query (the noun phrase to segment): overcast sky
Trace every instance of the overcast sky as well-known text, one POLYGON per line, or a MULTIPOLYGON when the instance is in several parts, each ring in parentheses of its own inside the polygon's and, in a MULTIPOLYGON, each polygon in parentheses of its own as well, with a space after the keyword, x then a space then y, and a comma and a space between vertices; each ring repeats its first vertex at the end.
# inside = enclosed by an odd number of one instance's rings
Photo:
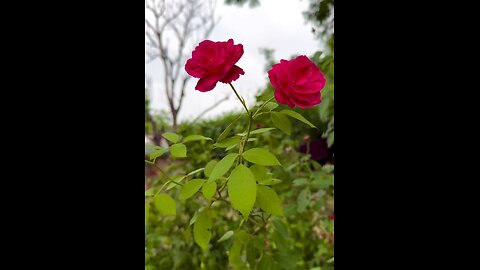
MULTIPOLYGON (((268 80, 267 74, 264 70, 265 62, 264 57, 260 52, 260 48, 270 48, 275 50, 275 59, 288 59, 295 54, 304 54, 308 56, 322 48, 318 40, 316 40, 311 32, 311 25, 305 22, 302 12, 307 10, 309 1, 303 0, 261 0, 261 5, 255 8, 231 6, 225 5, 222 0, 218 0, 216 14, 222 18, 213 31, 209 39, 215 41, 225 41, 232 37, 235 44, 242 43, 244 48, 244 54, 237 64, 246 73, 233 83, 239 94, 245 98, 248 106, 252 105, 258 89, 264 86, 268 80)), ((216 108, 205 115, 205 119, 232 110, 241 110, 242 106, 233 93, 228 84, 219 83, 212 91, 204 93, 194 90, 195 85, 198 79, 192 78, 187 86, 186 93, 179 116, 179 120, 192 119, 205 109, 227 94, 231 95, 230 99, 222 103, 216 108)), ((145 65, 145 73, 153 81, 153 88, 150 92, 151 104, 152 109, 157 110, 161 109, 168 110, 165 94, 160 91, 161 79, 161 64, 158 59, 145 65)))

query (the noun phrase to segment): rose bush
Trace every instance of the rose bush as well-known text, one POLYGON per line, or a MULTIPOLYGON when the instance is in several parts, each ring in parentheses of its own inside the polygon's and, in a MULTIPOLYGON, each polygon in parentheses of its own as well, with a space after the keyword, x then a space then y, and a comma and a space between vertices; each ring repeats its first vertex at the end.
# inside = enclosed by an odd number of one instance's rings
POLYGON ((243 54, 243 46, 230 40, 226 42, 203 41, 197 46, 186 64, 185 69, 189 74, 200 79, 195 89, 203 92, 212 90, 218 82, 228 83, 243 106, 245 113, 232 115, 220 124, 206 123, 203 128, 186 124, 189 132, 164 133, 163 137, 171 143, 167 148, 155 146, 148 149, 149 160, 145 162, 157 166, 156 159, 167 156, 169 160, 149 184, 146 191, 145 212, 146 234, 145 245, 146 269, 316 269, 320 267, 325 270, 333 269, 333 164, 322 164, 311 160, 309 147, 305 153, 299 152, 297 143, 308 133, 299 130, 299 125, 292 126, 290 119, 304 123, 309 132, 318 128, 297 111, 291 110, 284 106, 312 107, 320 102, 320 91, 325 83, 325 79, 319 69, 311 67, 311 61, 302 57, 289 61, 283 60, 271 69, 274 90, 255 106, 249 108, 231 84, 245 72, 235 65, 243 54), (293 134, 296 138, 288 138, 293 134))

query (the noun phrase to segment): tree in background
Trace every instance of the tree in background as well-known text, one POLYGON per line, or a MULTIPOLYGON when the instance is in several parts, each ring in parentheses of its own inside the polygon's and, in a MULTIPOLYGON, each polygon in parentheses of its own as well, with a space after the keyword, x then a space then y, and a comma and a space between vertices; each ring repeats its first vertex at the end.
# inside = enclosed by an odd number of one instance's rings
POLYGON ((146 0, 146 20, 145 18, 147 46, 146 53, 149 58, 146 62, 150 62, 158 58, 161 61, 163 70, 163 91, 165 91, 172 121, 172 129, 176 130, 178 123, 178 115, 181 109, 185 93, 186 84, 191 77, 186 74, 183 70, 185 61, 191 52, 194 46, 200 41, 207 38, 217 23, 214 13, 215 5, 215 1, 185 0, 146 0))

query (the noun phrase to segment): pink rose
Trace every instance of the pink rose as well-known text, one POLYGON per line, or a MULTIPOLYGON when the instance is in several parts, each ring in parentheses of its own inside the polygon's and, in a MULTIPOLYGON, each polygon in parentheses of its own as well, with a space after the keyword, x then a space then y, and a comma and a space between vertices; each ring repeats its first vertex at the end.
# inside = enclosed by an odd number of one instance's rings
POLYGON ((203 41, 196 47, 192 53, 192 58, 188 59, 185 66, 185 69, 188 74, 196 78, 200 78, 195 88, 197 90, 204 92, 212 90, 218 82, 229 83, 238 79, 240 75, 244 75, 245 73, 241 68, 235 65, 244 53, 242 44, 234 45, 233 43, 233 39, 230 39, 226 42, 215 42, 208 40, 203 41))
POLYGON ((292 108, 296 105, 301 108, 307 108, 315 106, 321 102, 321 96, 320 91, 325 85, 325 80, 324 75, 320 70, 309 58, 303 55, 289 61, 282 59, 279 64, 273 65, 271 70, 268 73, 269 79, 275 90, 274 94, 275 98, 279 103, 287 105, 292 108))

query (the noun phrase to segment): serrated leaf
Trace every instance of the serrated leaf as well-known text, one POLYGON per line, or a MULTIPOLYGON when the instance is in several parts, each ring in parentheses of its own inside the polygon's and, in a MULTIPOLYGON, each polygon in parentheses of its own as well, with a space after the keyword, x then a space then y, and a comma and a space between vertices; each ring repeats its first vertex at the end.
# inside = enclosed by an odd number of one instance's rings
POLYGON ((181 141, 184 143, 190 142, 193 141, 210 140, 214 141, 213 140, 212 138, 211 140, 211 138, 200 135, 190 135, 186 137, 181 141))
POLYGON ((232 206, 236 209, 240 211, 245 221, 246 220, 254 205, 256 199, 257 187, 254 176, 250 169, 246 167, 242 164, 240 164, 233 170, 230 176, 227 184, 228 188, 228 192, 232 206))
POLYGON ((281 207, 281 203, 280 199, 274 190, 266 186, 262 186, 261 185, 257 186, 257 196, 256 201, 259 207, 261 208, 268 213, 278 216, 283 216, 283 210, 281 207))
POLYGON ((273 123, 277 128, 281 130, 285 133, 290 136, 291 134, 291 123, 289 119, 284 114, 277 112, 271 112, 271 119, 273 123))
POLYGON ((202 192, 205 198, 209 201, 211 200, 211 199, 214 195, 216 191, 217 187, 216 181, 210 181, 212 182, 205 183, 202 188, 202 192))
POLYGON ((260 181, 259 184, 261 185, 270 186, 278 184, 282 182, 282 180, 273 178, 271 178, 269 179, 260 181))
POLYGON ((157 194, 154 198, 154 204, 155 206, 160 212, 163 216, 174 215, 176 215, 176 203, 170 195, 163 193, 159 193, 161 194, 157 194))
POLYGON ((154 160, 159 157, 168 152, 168 149, 162 148, 158 148, 149 154, 150 160, 154 160))
POLYGON ((240 138, 236 136, 228 138, 227 138, 214 144, 215 147, 221 148, 225 148, 239 144, 240 140, 240 138))
POLYGON ((212 160, 210 161, 209 161, 205 167, 204 173, 206 177, 209 177, 215 166, 218 162, 217 160, 212 160))
POLYGON ((308 187, 303 190, 302 191, 297 198, 297 212, 300 213, 304 212, 310 202, 311 193, 309 188, 308 187))
POLYGON ((227 240, 233 236, 234 234, 235 233, 231 230, 227 231, 218 241, 217 239, 217 243, 219 243, 227 240))
POLYGON ((281 165, 277 158, 271 153, 267 150, 263 148, 252 148, 243 153, 243 158, 248 161, 257 164, 265 166, 274 166, 281 165))
POLYGON ((282 113, 298 120, 306 124, 312 128, 318 128, 314 125, 300 114, 296 112, 291 110, 285 110, 287 109, 280 111, 280 113, 282 113))
POLYGON ((187 156, 187 149, 185 145, 181 143, 178 143, 171 146, 170 147, 170 151, 172 155, 173 156, 178 158, 182 158, 187 156))
POLYGON ((254 164, 254 165, 250 167, 250 169, 254 175, 256 181, 258 182, 262 181, 267 180, 267 172, 265 167, 257 164, 254 164))
POLYGON ((178 134, 170 132, 166 132, 162 134, 163 137, 169 141, 175 144, 176 143, 178 143, 180 139, 180 136, 178 134))
POLYGON ((195 242, 204 250, 208 248, 208 245, 212 235, 211 231, 212 225, 212 221, 207 215, 205 212, 201 212, 203 213, 199 213, 197 218, 194 224, 193 233, 195 242))
POLYGON ((180 200, 185 200, 191 197, 198 191, 205 181, 204 179, 194 179, 190 181, 186 183, 185 183, 180 192, 179 197, 180 200))
POLYGON ((239 154, 233 153, 225 156, 222 160, 217 163, 212 171, 208 180, 208 182, 214 181, 216 180, 225 174, 232 166, 234 162, 238 155, 239 154))
POLYGON ((154 194, 153 188, 148 188, 150 189, 145 190, 145 197, 151 196, 155 195, 154 194))
POLYGON ((226 128, 219 136, 216 141, 218 142, 226 138, 229 134, 231 130, 235 127, 235 123, 242 117, 244 116, 242 115, 241 115, 230 123, 226 128))

